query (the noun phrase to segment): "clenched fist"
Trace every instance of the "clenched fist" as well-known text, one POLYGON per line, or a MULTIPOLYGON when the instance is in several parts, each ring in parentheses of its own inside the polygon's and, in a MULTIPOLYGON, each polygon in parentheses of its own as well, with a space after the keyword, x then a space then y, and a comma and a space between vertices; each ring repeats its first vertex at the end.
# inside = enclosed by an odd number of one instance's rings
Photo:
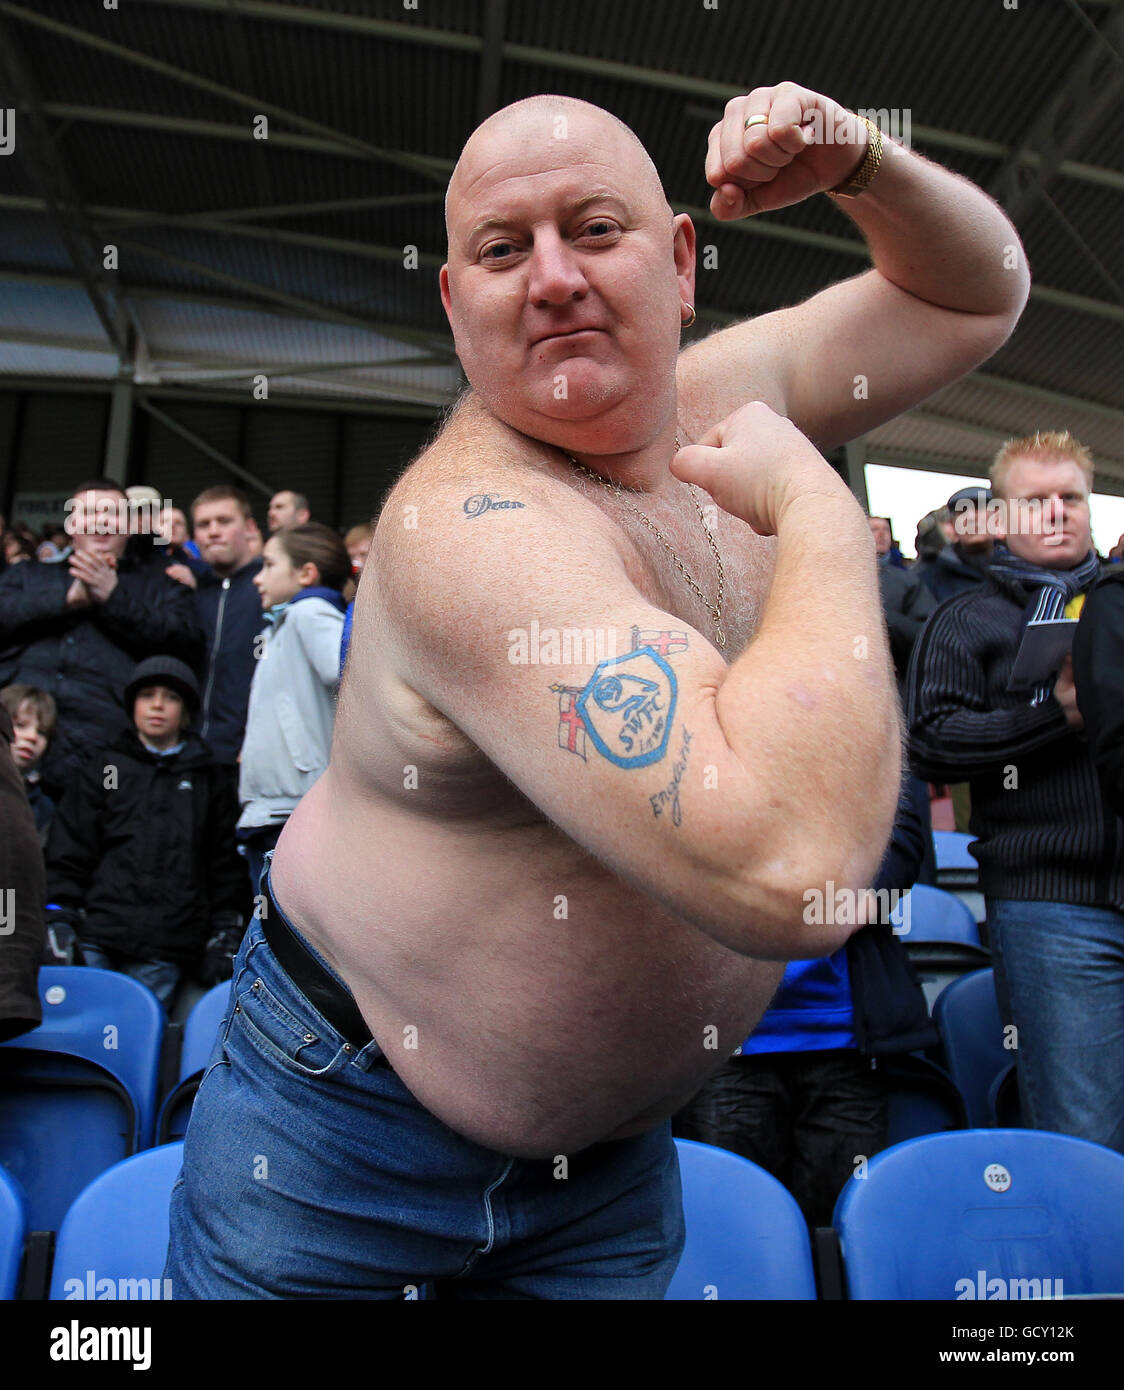
POLYGON ((793 423, 762 402, 749 402, 710 430, 697 444, 684 447, 671 459, 671 472, 685 482, 696 484, 708 492, 722 509, 745 521, 761 535, 777 535, 787 506, 797 497, 820 493, 843 504, 858 507, 844 482, 793 423))
POLYGON ((706 181, 716 189, 709 207, 718 220, 733 220, 787 206, 845 183, 865 158, 870 134, 865 124, 846 108, 827 98, 788 81, 775 86, 758 88, 727 103, 723 119, 710 131, 706 167, 706 181))

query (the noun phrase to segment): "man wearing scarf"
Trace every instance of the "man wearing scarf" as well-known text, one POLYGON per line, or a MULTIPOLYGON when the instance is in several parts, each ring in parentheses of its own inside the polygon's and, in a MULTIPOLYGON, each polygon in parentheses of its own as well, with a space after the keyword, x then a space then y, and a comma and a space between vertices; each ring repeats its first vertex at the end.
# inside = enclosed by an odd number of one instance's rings
POLYGON ((1010 441, 1000 451, 990 472, 1001 534, 985 583, 940 605, 915 647, 908 679, 909 752, 915 773, 932 781, 970 780, 974 834, 1002 1019, 1014 1024, 1024 1123, 1075 1135, 1124 1151, 1124 823, 1104 799, 1076 700, 1069 656, 1058 675, 1021 694, 1008 690, 1012 671, 1027 622, 1078 616, 1101 567, 1091 541, 1088 498, 1094 476, 1090 453, 1067 433, 1051 432, 1010 441))

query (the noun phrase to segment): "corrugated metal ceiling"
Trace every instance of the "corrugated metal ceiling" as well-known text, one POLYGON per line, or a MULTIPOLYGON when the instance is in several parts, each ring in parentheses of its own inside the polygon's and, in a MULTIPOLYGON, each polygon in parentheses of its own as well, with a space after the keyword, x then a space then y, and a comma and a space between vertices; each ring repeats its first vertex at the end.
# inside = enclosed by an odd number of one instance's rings
MULTIPOLYGON (((77 192, 93 246, 119 245, 119 275, 156 376, 290 363, 276 391, 358 399, 373 390, 417 402, 445 400, 460 381, 434 280, 445 247, 441 198, 448 171, 482 110, 544 90, 595 100, 629 123, 649 147, 676 207, 704 208, 710 195, 701 171, 708 130, 729 94, 790 77, 854 106, 908 109, 916 148, 988 188, 1086 52, 1101 52, 1098 93, 1116 82, 1116 98, 1019 220, 1037 290, 1012 340, 979 373, 870 437, 872 448, 948 459, 949 466, 986 459, 995 435, 1047 423, 1083 427, 1099 456, 1124 479, 1124 142, 1120 141, 1124 61, 1104 32, 1121 5, 1041 0, 1012 9, 972 0, 904 4, 899 0, 808 0, 801 7, 699 0, 421 0, 413 10, 400 0, 120 0, 116 11, 87 0, 40 0, 35 8, 0 0, 0 17, 17 40, 60 160, 77 192), (269 141, 251 139, 253 118, 269 114, 269 141), (407 245, 418 247, 420 266, 407 273, 400 258, 407 245), (483 37, 499 22, 503 43, 489 53, 483 37)), ((49 341, 74 375, 103 376, 108 357, 75 346, 110 347, 36 187, 17 157, 0 159, 1 374, 42 376, 49 341)), ((700 329, 797 301, 864 266, 854 229, 826 199, 813 199, 743 230, 701 221, 700 242, 718 247, 720 272, 699 274, 700 329)), ((1090 93, 1074 86, 1070 95, 1078 118, 1090 93)), ((208 389, 246 389, 233 375, 208 389)))

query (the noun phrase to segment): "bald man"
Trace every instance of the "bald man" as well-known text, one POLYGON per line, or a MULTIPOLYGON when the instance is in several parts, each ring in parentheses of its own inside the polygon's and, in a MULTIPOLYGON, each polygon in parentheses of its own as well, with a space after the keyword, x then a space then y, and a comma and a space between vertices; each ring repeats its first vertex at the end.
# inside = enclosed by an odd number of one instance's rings
POLYGON ((672 214, 651 162, 629 129, 601 110, 563 97, 531 98, 490 117, 468 140, 450 183, 441 294, 472 391, 387 499, 363 576, 330 766, 288 821, 235 968, 230 1009, 196 1102, 173 1204, 169 1276, 177 1297, 416 1297, 422 1284, 460 1298, 662 1298, 684 1242, 679 1177, 668 1119, 752 1030, 790 959, 833 953, 854 928, 807 909, 810 894, 863 894, 883 856, 897 796, 901 736, 869 529, 861 509, 816 449, 860 434, 984 359, 1008 337, 1028 290, 1016 232, 980 190, 888 142, 827 98, 786 83, 733 101, 711 135, 706 170, 716 219, 758 214, 831 189, 868 238, 875 268, 796 307, 723 331, 679 355, 680 326, 694 318, 695 231, 688 216, 672 214))

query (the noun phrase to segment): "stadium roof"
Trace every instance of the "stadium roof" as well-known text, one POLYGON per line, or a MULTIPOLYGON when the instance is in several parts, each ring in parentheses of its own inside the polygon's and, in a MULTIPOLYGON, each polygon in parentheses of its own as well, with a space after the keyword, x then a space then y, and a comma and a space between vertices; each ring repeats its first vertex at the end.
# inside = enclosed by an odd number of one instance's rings
POLYGON ((1095 452, 1099 489, 1124 495, 1124 4, 1052 0, 902 4, 900 0, 807 0, 797 7, 715 0, 75 0, 0 1, 0 100, 16 112, 14 157, 0 158, 0 383, 133 380, 141 393, 247 400, 253 375, 268 375, 270 400, 318 401, 345 410, 440 409, 463 382, 437 293, 436 270, 444 258, 443 190, 465 137, 486 113, 533 92, 564 92, 596 102, 628 121, 652 152, 674 207, 695 217, 702 243, 717 247, 718 270, 699 270, 699 331, 797 301, 864 266, 866 251, 851 223, 825 198, 731 225, 712 221, 702 169, 707 133, 729 97, 789 77, 853 107, 896 113, 914 148, 981 184, 1008 208, 1025 242, 1035 279, 1031 300, 1011 341, 979 371, 864 439, 866 460, 964 473, 980 470, 1003 439, 1039 428, 1070 428, 1095 452), (105 269, 104 246, 117 247, 117 269, 105 269))

